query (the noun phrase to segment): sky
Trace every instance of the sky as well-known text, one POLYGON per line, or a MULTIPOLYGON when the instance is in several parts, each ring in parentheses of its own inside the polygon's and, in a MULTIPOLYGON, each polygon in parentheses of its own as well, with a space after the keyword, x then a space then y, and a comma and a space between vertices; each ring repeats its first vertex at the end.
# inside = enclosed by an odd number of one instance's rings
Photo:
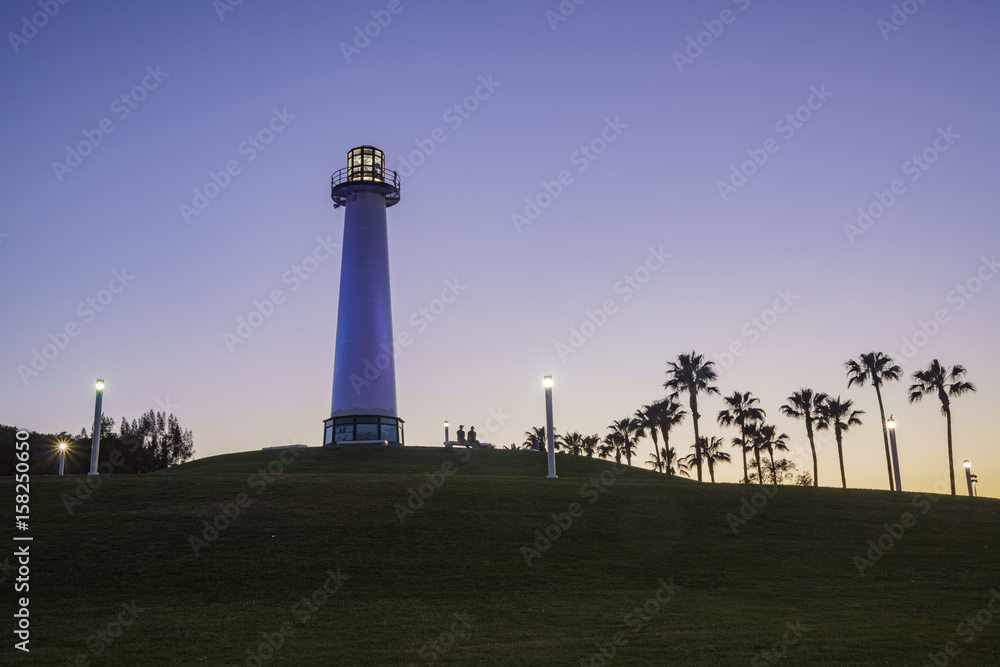
MULTIPOLYGON (((848 388, 843 363, 873 349, 891 355, 905 376, 884 388, 885 410, 896 418, 904 490, 942 490, 948 479, 945 421, 934 398, 908 405, 909 375, 937 358, 945 365, 962 364, 979 391, 953 402, 957 490, 964 492, 962 460, 971 459, 981 495, 1000 497, 1000 457, 995 426, 1000 305, 997 163, 1000 6, 985 0, 811 3, 747 0, 680 3, 540 2, 472 3, 395 0, 349 3, 207 0, 176 4, 12 0, 0 9, 6 44, 0 63, 6 96, 0 133, 4 195, 0 202, 0 304, 5 314, 0 352, 0 422, 43 432, 91 429, 95 378, 105 378, 104 411, 117 420, 153 409, 172 411, 194 434, 196 458, 287 443, 320 444, 331 397, 343 213, 331 206, 329 180, 355 145, 376 145, 402 177, 401 202, 388 211, 394 329, 409 334, 396 359, 398 405, 409 445, 439 445, 444 420, 476 427, 480 439, 505 447, 545 421, 542 376, 553 375, 555 431, 605 434, 610 423, 663 396, 667 362, 692 349, 717 362, 720 392, 751 391, 789 442, 800 469, 810 467, 804 424, 778 414, 787 397, 802 386, 853 400, 865 423, 844 437, 846 473, 850 487, 888 488, 876 398, 871 386, 848 388)), ((839 486, 836 445, 828 436, 819 440, 819 484, 839 486)), ((721 399, 702 399, 702 434, 730 438, 737 434, 714 423, 721 399)), ((671 434, 682 455, 694 440, 689 420, 671 434)), ((743 472, 736 462, 718 471, 719 481, 736 482, 743 472)), ((639 463, 652 452, 648 438, 639 446, 639 463)))

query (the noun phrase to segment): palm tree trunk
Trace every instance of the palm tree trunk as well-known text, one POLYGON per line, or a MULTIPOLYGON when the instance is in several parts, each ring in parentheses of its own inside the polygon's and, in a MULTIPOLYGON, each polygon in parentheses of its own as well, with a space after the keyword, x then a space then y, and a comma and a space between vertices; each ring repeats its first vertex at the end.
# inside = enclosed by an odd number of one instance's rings
POLYGON ((835 433, 838 450, 838 452, 843 488, 847 489, 846 483, 846 479, 842 447, 842 434, 839 426, 835 426, 835 433))
POLYGON ((894 477, 892 467, 886 421, 879 385, 874 384, 876 390, 879 406, 882 425, 885 453, 889 480, 889 487, 891 491, 895 491, 894 484, 894 477))
POLYGON ((714 475, 714 468, 713 463, 711 459, 708 459, 707 462, 708 468, 710 475, 711 482, 713 483, 715 482, 714 475))
POLYGON ((692 412, 692 417, 694 426, 695 442, 695 447, 698 481, 702 482, 702 465, 700 443, 698 423, 699 416, 697 408, 696 394, 692 386, 690 398, 690 405, 692 412))
POLYGON ((807 414, 806 423, 807 433, 812 455, 814 470, 814 487, 818 487, 818 467, 816 450, 814 442, 814 435, 812 427, 812 419, 807 414))
POLYGON ((763 485, 764 481, 762 475, 762 469, 760 455, 760 447, 754 444, 754 451, 756 462, 756 467, 758 474, 758 483, 763 485))
POLYGON ((945 404, 945 409, 947 428, 947 438, 948 450, 949 468, 951 488, 951 495, 956 495, 954 463, 952 440, 951 415, 949 406, 945 404))
POLYGON ((670 454, 669 439, 669 430, 663 430, 664 443, 664 459, 665 471, 668 476, 672 475, 673 460, 670 454))
POLYGON ((775 470, 773 450, 771 446, 768 446, 768 450, 770 461, 770 466, 772 474, 772 484, 777 484, 776 469, 775 470))
POLYGON ((658 439, 656 433, 656 426, 654 425, 650 431, 650 435, 654 442, 654 454, 656 461, 655 467, 661 471, 662 471, 662 467, 658 445, 658 439))
POLYGON ((743 465, 744 477, 744 483, 747 484, 749 483, 748 474, 748 468, 746 452, 746 440, 745 425, 741 425, 741 445, 743 465))

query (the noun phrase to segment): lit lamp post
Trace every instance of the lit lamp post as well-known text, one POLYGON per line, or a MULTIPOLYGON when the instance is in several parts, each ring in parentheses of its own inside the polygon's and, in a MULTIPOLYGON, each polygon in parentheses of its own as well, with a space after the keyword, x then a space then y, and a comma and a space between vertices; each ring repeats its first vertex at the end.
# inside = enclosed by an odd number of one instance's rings
POLYGON ((64 442, 59 442, 58 445, 60 451, 59 464, 58 475, 61 476, 64 474, 65 452, 66 452, 67 444, 64 442))
POLYGON ((546 431, 548 455, 548 478, 556 478, 554 451, 553 414, 552 413, 552 389, 553 381, 551 376, 546 376, 542 379, 545 390, 546 418, 546 431))
POLYGON ((446 444, 449 440, 449 421, 445 420, 444 422, 445 436, 445 442, 446 444))
POLYGON ((894 470, 895 490, 902 492, 896 440, 895 422, 892 414, 886 423, 890 436, 890 440, 892 463, 894 470))
POLYGON ((973 483, 975 476, 971 474, 971 464, 969 460, 964 460, 964 466, 965 470, 969 496, 971 497, 974 495, 973 488, 973 483))
POLYGON ((102 404, 103 392, 105 384, 102 379, 98 379, 95 384, 96 390, 95 422, 93 431, 91 465, 89 475, 97 475, 99 449, 102 411, 102 404))

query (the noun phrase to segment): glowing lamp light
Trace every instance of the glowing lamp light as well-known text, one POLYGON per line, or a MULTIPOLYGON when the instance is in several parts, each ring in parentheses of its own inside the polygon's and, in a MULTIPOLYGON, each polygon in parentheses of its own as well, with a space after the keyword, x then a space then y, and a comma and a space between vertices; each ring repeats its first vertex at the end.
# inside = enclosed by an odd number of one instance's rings
POLYGON ((963 466, 967 469, 971 468, 971 464, 969 460, 965 460, 963 466))
POLYGON ((891 418, 887 420, 886 424, 887 428, 891 430, 895 428, 895 423, 894 419, 890 417, 891 418))
POLYGON ((444 426, 447 428, 450 425, 448 420, 445 420, 444 422, 444 426))
POLYGON ((546 388, 551 388, 553 385, 553 381, 551 376, 545 376, 543 379, 543 386, 546 388))
POLYGON ((58 445, 59 449, 61 450, 65 450, 67 447, 67 443, 63 442, 59 442, 58 445))
POLYGON ((104 381, 102 379, 98 379, 95 385, 96 389, 100 391, 104 389, 105 385, 104 381))

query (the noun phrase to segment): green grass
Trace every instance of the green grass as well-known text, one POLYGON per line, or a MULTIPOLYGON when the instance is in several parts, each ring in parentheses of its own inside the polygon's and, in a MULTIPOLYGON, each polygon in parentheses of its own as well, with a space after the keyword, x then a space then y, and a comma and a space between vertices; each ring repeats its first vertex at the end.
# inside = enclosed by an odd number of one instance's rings
POLYGON ((608 664, 748 665, 797 621, 807 630, 779 664, 925 665, 928 655, 955 640, 962 652, 949 665, 1000 665, 1000 616, 977 632, 971 644, 955 633, 959 623, 985 606, 993 589, 1000 589, 1000 500, 938 497, 923 514, 910 493, 783 487, 734 535, 727 520, 757 489, 740 485, 700 484, 633 468, 615 476, 608 462, 558 455, 559 480, 545 480, 545 456, 534 452, 311 448, 266 484, 254 474, 278 458, 275 451, 216 456, 148 476, 109 476, 70 516, 60 497, 74 491, 81 477, 38 477, 32 483, 31 655, 4 648, 2 664, 68 665, 81 653, 97 665, 247 664, 248 651, 289 622, 296 629, 262 665, 427 665, 428 643, 452 627, 457 612, 475 619, 433 664, 578 665, 621 631, 627 641, 608 664), (852 561, 907 511, 917 523, 861 576, 852 561), (242 492, 251 503, 196 557, 188 541, 242 492), (529 567, 521 551, 575 502, 583 513, 529 567), (402 525, 394 508, 444 465, 458 468, 402 525), (347 575, 342 587, 302 623, 291 607, 323 585, 328 569, 347 575), (94 639, 132 599, 141 611, 130 626, 96 657, 94 639), (654 597, 662 578, 681 588, 638 628, 624 616, 654 597), (615 483, 598 494, 580 489, 602 475, 615 483))

